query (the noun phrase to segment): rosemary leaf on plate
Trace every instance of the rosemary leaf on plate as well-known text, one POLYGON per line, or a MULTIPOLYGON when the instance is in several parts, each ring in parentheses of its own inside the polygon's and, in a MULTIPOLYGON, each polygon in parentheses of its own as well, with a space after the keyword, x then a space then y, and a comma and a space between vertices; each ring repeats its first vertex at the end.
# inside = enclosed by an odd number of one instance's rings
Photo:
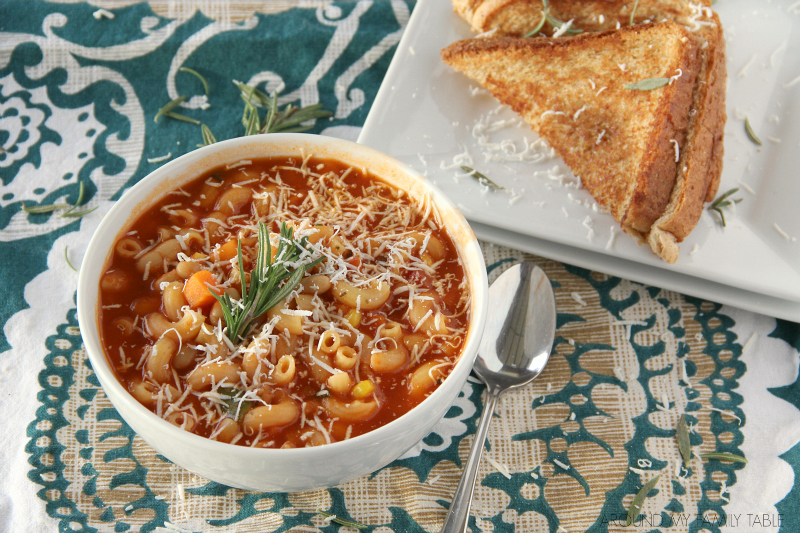
POLYGON ((464 172, 466 172, 478 181, 480 184, 496 190, 503 190, 506 188, 499 185, 492 181, 488 177, 474 169, 470 167, 462 165, 461 168, 464 172))
POLYGON ((738 188, 732 188, 719 196, 709 207, 709 210, 715 211, 719 216, 723 227, 727 226, 723 210, 723 208, 727 207, 733 204, 737 204, 743 200, 740 198, 729 198, 739 190, 738 188))
POLYGON ((744 125, 746 134, 751 141, 758 146, 762 146, 762 142, 753 130, 748 117, 745 117, 744 125))

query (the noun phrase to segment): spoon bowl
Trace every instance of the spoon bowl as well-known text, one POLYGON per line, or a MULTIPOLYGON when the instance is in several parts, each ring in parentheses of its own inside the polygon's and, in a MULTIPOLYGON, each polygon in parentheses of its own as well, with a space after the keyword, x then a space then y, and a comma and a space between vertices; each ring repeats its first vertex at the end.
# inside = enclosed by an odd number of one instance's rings
POLYGON ((556 324, 555 300, 550 280, 538 266, 530 262, 524 262, 513 266, 500 276, 489 288, 489 300, 492 311, 487 320, 478 354, 473 370, 489 388, 505 390, 522 386, 530 382, 540 374, 548 360, 554 339, 556 324))
POLYGON ((490 315, 487 320, 477 358, 473 370, 487 386, 487 397, 472 447, 441 533, 462 533, 467 531, 469 512, 479 463, 492 415, 500 394, 507 390, 523 386, 535 379, 543 370, 550 356, 556 330, 556 313, 555 300, 550 280, 538 266, 530 262, 523 262, 513 266, 501 275, 489 288, 490 315))

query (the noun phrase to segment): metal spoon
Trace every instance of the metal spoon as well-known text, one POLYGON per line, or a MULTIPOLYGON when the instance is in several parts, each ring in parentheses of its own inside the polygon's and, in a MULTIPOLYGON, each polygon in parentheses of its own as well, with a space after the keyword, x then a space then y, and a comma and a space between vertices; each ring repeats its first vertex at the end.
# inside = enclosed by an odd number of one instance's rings
POLYGON ((544 272, 535 263, 525 262, 513 266, 501 275, 489 288, 489 299, 491 310, 483 335, 477 359, 473 370, 487 386, 487 397, 473 444, 441 533, 463 533, 467 531, 470 507, 479 463, 488 429, 499 395, 506 390, 522 386, 530 382, 542 372, 549 358, 554 339, 556 324, 555 300, 550 281, 544 272))

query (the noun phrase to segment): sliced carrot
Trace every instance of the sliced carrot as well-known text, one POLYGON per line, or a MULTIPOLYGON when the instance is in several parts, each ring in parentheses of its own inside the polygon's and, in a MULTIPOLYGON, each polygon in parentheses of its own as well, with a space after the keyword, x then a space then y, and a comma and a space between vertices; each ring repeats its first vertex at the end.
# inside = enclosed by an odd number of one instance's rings
POLYGON ((183 293, 184 297, 189 305, 193 308, 206 307, 212 304, 216 301, 210 290, 218 294, 222 292, 216 285, 216 280, 211 272, 207 270, 201 270, 191 275, 184 284, 183 293))
POLYGON ((212 252, 212 256, 215 261, 227 261, 238 256, 238 241, 235 239, 233 239, 228 241, 212 252))

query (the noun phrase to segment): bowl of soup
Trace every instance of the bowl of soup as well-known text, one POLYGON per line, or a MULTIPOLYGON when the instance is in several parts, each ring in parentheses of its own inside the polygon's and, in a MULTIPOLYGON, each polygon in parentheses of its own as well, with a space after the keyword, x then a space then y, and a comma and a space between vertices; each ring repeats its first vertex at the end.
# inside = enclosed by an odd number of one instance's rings
POLYGON ((422 440, 445 414, 464 384, 476 356, 487 309, 487 277, 481 248, 463 216, 435 186, 408 166, 380 152, 352 142, 309 134, 271 134, 238 138, 204 147, 165 164, 124 193, 103 219, 89 245, 79 277, 77 305, 81 332, 92 367, 110 401, 129 425, 159 453, 188 470, 222 484, 250 490, 299 491, 337 485, 382 468, 422 440))

